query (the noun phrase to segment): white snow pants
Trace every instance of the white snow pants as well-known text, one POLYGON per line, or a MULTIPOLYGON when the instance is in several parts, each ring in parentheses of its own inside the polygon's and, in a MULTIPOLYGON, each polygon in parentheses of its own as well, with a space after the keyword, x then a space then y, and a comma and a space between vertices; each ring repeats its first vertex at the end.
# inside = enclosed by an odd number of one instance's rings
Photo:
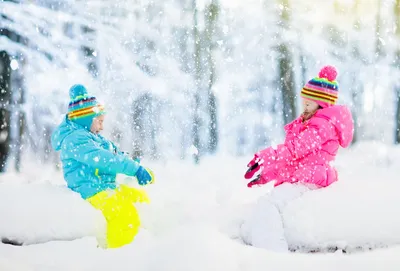
POLYGON ((316 187, 311 184, 305 184, 297 183, 293 184, 289 183, 284 183, 274 188, 269 194, 268 194, 260 198, 257 202, 255 207, 252 211, 249 218, 244 222, 241 228, 241 234, 244 241, 249 244, 255 247, 262 248, 278 252, 288 252, 288 244, 285 237, 284 228, 284 223, 282 215, 282 211, 289 202, 301 196, 308 191, 315 189, 316 187))

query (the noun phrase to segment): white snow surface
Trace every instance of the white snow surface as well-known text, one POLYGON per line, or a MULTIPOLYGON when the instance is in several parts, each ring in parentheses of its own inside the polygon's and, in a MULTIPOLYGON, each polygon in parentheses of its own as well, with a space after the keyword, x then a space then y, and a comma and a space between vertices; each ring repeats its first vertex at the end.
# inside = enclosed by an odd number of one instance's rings
MULTIPOLYGON (((271 185, 251 189, 247 188, 243 175, 247 161, 252 158, 209 157, 198 167, 187 162, 171 161, 163 164, 147 161, 141 162, 154 169, 157 178, 154 184, 146 188, 152 200, 151 204, 138 206, 142 219, 143 227, 133 243, 120 249, 104 250, 96 247, 95 232, 97 226, 103 222, 100 213, 65 187, 61 173, 49 168, 38 169, 38 165, 33 165, 20 174, 7 173, 0 176, 0 237, 24 242, 25 246, 15 246, 0 244, 0 270, 203 270, 322 270, 400 270, 400 217, 400 198, 398 194, 400 187, 397 175, 399 165, 400 149, 367 141, 348 150, 341 151, 337 158, 340 181, 325 189, 313 191, 290 203, 283 212, 287 240, 292 248, 299 248, 296 253, 280 254, 246 245, 239 239, 239 227, 259 197, 269 192, 271 185), (341 248, 333 253, 325 253, 331 247, 341 248), (315 249, 320 253, 301 253, 315 249), (345 255, 340 249, 347 250, 345 255)), ((119 181, 127 181, 123 176, 119 176, 119 181)))

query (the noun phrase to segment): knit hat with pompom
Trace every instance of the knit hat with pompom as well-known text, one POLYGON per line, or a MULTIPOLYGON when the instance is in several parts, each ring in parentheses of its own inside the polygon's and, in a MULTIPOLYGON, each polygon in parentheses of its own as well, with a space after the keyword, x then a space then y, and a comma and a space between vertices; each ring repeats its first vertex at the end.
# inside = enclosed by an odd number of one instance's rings
POLYGON ((104 114, 104 107, 98 103, 97 99, 93 96, 89 96, 88 92, 84 86, 79 84, 76 84, 71 87, 69 91, 70 101, 68 108, 68 119, 82 126, 86 129, 90 130, 92 123, 93 119, 98 116, 104 114))
POLYGON ((323 108, 329 107, 335 105, 338 98, 338 84, 335 80, 337 76, 337 71, 335 67, 331 66, 324 66, 320 71, 318 76, 312 79, 306 83, 301 92, 301 97, 306 99, 311 100, 319 104, 323 108))

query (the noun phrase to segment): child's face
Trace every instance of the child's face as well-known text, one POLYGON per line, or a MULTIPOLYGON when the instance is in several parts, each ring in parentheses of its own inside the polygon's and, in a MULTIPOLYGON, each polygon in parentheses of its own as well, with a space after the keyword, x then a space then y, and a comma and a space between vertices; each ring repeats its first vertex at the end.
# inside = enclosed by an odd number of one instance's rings
POLYGON ((303 109, 304 113, 314 113, 319 107, 319 105, 315 102, 310 100, 304 99, 303 100, 303 109))
POLYGON ((307 120, 311 118, 317 110, 318 110, 319 106, 316 102, 310 100, 304 99, 302 100, 303 104, 303 120, 307 120))
POLYGON ((100 133, 103 129, 103 124, 105 116, 103 115, 101 115, 93 119, 90 131, 95 134, 96 134, 100 133))

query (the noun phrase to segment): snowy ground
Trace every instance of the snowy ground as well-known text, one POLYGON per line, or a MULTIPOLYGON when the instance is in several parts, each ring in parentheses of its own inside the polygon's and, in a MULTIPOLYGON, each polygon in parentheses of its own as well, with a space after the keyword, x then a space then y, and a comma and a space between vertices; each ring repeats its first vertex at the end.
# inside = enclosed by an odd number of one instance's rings
POLYGON ((284 212, 288 241, 292 247, 322 250, 336 246, 353 253, 321 253, 309 254, 301 253, 279 254, 244 245, 238 238, 239 226, 257 199, 269 191, 270 186, 253 189, 248 189, 242 176, 247 159, 233 159, 225 157, 209 158, 198 168, 191 165, 174 162, 152 165, 157 175, 156 183, 146 188, 152 200, 151 204, 140 206, 143 223, 143 228, 133 243, 120 249, 104 251, 96 248, 94 234, 96 225, 103 217, 78 197, 65 188, 60 174, 51 170, 28 169, 20 175, 10 173, 0 176, 0 237, 22 241, 27 246, 17 247, 0 243, 0 270, 202 270, 294 270, 400 270, 400 198, 398 194, 400 187, 397 176, 400 163, 400 150, 386 147, 380 144, 363 143, 349 151, 341 151, 337 164, 341 181, 324 190, 315 191, 289 204, 284 212))

